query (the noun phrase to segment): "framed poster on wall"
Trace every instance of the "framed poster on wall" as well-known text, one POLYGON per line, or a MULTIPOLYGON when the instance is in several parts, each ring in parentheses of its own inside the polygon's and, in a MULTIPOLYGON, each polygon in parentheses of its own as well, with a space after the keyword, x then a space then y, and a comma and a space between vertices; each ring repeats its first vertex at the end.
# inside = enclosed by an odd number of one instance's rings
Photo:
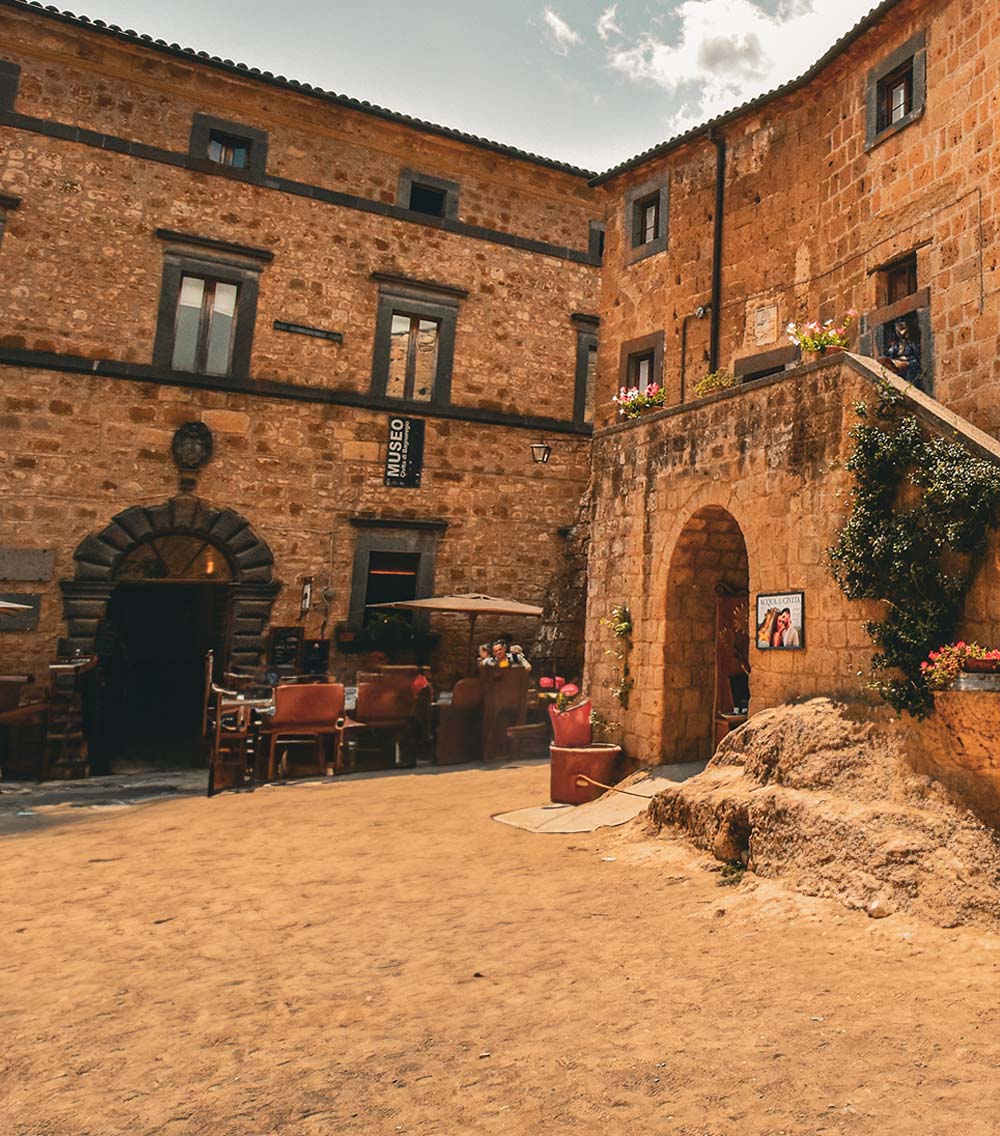
POLYGON ((756 645, 759 650, 790 649, 803 649, 805 645, 804 614, 804 591, 758 594, 756 598, 756 645))

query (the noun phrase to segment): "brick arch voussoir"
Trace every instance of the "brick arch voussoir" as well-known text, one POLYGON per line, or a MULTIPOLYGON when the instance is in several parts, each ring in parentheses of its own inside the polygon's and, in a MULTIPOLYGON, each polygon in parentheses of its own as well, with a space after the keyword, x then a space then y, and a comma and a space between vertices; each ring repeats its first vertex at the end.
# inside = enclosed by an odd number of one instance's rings
POLYGON ((111 584, 121 559, 143 542, 160 535, 183 533, 202 537, 220 548, 232 566, 234 584, 269 584, 273 582, 274 558, 269 546, 255 531, 247 519, 232 509, 216 509, 198 498, 178 497, 154 506, 132 506, 117 514, 106 528, 85 538, 74 552, 75 580, 111 584))

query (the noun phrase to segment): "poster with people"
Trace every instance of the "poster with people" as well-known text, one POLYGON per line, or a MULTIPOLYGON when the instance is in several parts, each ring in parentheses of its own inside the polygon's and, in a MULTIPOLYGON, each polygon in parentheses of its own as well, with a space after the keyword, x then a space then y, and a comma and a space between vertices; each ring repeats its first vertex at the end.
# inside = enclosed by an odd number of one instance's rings
POLYGON ((759 650, 785 649, 801 649, 805 646, 804 625, 804 592, 799 592, 759 594, 756 599, 756 645, 759 650))

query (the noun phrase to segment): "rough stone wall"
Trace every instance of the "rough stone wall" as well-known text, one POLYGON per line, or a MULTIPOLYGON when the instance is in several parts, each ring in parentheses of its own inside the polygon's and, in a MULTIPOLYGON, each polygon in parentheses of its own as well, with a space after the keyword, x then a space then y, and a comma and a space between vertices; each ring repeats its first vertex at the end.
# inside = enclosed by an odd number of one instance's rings
MULTIPOLYGON (((194 59, 177 59, 32 13, 0 5, 0 57, 21 65, 15 112, 164 149, 179 156, 177 165, 41 132, 22 122, 2 127, 0 193, 22 198, 7 214, 0 251, 0 348, 151 366, 164 267, 162 229, 269 251, 274 259, 263 264, 246 394, 6 365, 2 370, 0 465, 3 470, 0 546, 52 548, 57 554, 53 581, 3 586, 43 594, 39 632, 2 634, 3 667, 41 672, 65 630, 57 581, 72 577, 75 546, 128 506, 161 502, 178 493, 169 442, 181 422, 202 420, 215 434, 216 456, 198 478, 198 497, 244 515, 275 553, 275 578, 285 585, 272 614, 277 625, 297 622, 301 578, 312 575, 316 600, 328 586, 334 594, 325 622, 318 603, 306 620, 306 636, 328 635, 348 614, 358 516, 447 521, 437 545, 434 591, 480 590, 542 604, 564 557, 560 531, 573 523, 588 477, 589 443, 583 432, 548 435, 553 455, 547 466, 533 466, 528 445, 540 436, 521 419, 573 420, 577 338, 572 312, 596 313, 599 271, 591 264, 448 230, 436 221, 386 216, 183 165, 195 112, 201 112, 268 132, 267 174, 395 205, 400 172, 406 168, 460 183, 458 221, 586 254, 590 222, 603 216, 602 196, 584 178, 207 67, 194 59), (507 415, 510 421, 487 424, 427 413, 423 482, 418 490, 384 486, 388 410, 255 395, 252 383, 267 380, 364 399, 371 391, 379 272, 444 284, 469 293, 458 302, 450 408, 507 415), (341 332, 343 343, 278 332, 275 320, 341 332)), ((435 617, 444 641, 437 658, 443 673, 466 668, 467 621, 435 617)), ((509 629, 531 650, 538 621, 505 620, 480 625, 482 637, 509 629)), ((333 671, 352 675, 358 660, 334 655, 333 671)), ((400 403, 397 413, 423 415, 425 407, 400 403)), ((579 613, 562 615, 578 630, 579 613)))
MULTIPOLYGON (((386 443, 385 413, 78 376, 6 370, 1 461, 6 492, 0 516, 0 546, 50 547, 57 553, 52 583, 4 584, 4 589, 43 593, 39 632, 3 632, 4 668, 42 673, 64 628, 57 580, 74 577, 73 550, 89 534, 104 528, 118 511, 135 504, 157 504, 177 494, 177 472, 169 456, 172 433, 184 421, 201 420, 215 433, 216 454, 198 477, 197 496, 243 514, 275 555, 275 578, 285 585, 274 608, 275 624, 297 623, 301 577, 314 576, 316 598, 328 584, 334 593, 326 632, 347 617, 356 533, 348 521, 355 514, 442 519, 449 523, 438 544, 434 589, 444 592, 473 588, 543 604, 549 579, 561 568, 563 541, 557 532, 574 517, 588 462, 587 441, 558 442, 548 466, 534 466, 525 444, 503 466, 497 461, 505 446, 504 431, 478 424, 430 420, 427 425, 425 472, 421 488, 387 490, 382 481, 386 443)), ((466 666, 467 621, 438 616, 434 625, 447 639, 439 659, 442 672, 466 666)), ((483 622, 482 635, 510 627, 531 648, 538 622, 505 619, 495 626, 483 622)), ((317 606, 306 620, 306 636, 319 636, 322 613, 317 606)), ((333 668, 341 675, 353 674, 357 659, 339 659, 333 668)))
POLYGON ((703 400, 686 409, 661 412, 598 435, 594 444, 594 514, 589 567, 587 682, 600 712, 623 725, 622 741, 630 755, 650 764, 692 755, 690 744, 699 729, 709 753, 711 723, 705 717, 705 686, 714 683, 714 669, 704 650, 705 621, 714 616, 713 587, 721 575, 742 570, 732 548, 714 545, 745 541, 752 621, 756 593, 805 591, 805 650, 757 651, 750 626, 751 712, 818 692, 858 698, 872 651, 862 623, 877 614, 871 605, 847 602, 830 576, 824 556, 849 508, 850 479, 842 464, 849 452, 854 400, 872 396, 872 387, 842 365, 812 365, 789 375, 703 400), (627 712, 616 705, 609 689, 614 680, 611 631, 600 624, 615 604, 628 603, 634 627, 630 666, 635 682, 627 712))
POLYGON ((401 166, 461 183, 460 220, 585 251, 595 195, 582 178, 524 162, 302 94, 273 88, 187 60, 144 49, 74 26, 68 26, 4 7, 0 12, 0 57, 23 66, 18 111, 187 153, 193 113, 202 112, 269 132, 268 173, 394 204, 401 166))
MULTIPOLYGON (((886 304, 877 268, 916 249, 919 288, 930 288, 935 397, 988 432, 1000 430, 997 261, 1000 250, 1000 139, 993 123, 1000 84, 1000 42, 995 5, 911 1, 897 5, 805 87, 720 127, 726 150, 720 365, 729 370, 737 359, 787 345, 784 330, 789 321, 808 317, 840 318, 851 306, 866 314, 886 304), (921 29, 927 33, 927 95, 923 116, 865 153, 865 112, 867 72, 921 29), (755 335, 755 313, 772 306, 777 309, 769 331, 755 335)), ((682 318, 710 300, 716 148, 704 137, 607 182, 611 195, 603 284, 599 398, 606 421, 613 421, 621 343, 665 330, 664 377, 671 403, 679 400, 682 318), (670 180, 668 251, 626 264, 624 198, 630 188, 656 178, 670 180)), ((709 320, 688 320, 687 391, 709 368, 709 320)))
POLYGON ((251 370, 252 377, 367 393, 372 381, 372 347, 380 286, 370 276, 376 271, 441 282, 469 291, 459 305, 452 382, 452 404, 539 417, 572 418, 577 338, 570 313, 596 309, 597 269, 300 197, 233 180, 169 167, 15 130, 0 160, 0 188, 23 198, 22 208, 10 214, 0 251, 0 345, 150 364, 164 261, 164 242, 154 235, 159 228, 266 249, 275 255, 262 271, 251 370), (342 344, 274 330, 274 319, 342 332, 342 344))

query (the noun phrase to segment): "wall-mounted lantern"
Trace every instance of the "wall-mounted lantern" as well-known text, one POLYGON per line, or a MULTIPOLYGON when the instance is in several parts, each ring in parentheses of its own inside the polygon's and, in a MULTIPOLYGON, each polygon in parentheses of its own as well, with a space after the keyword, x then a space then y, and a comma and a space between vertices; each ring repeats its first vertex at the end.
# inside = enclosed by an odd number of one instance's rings
POLYGON ((533 461, 536 464, 547 464, 551 455, 552 448, 543 441, 532 443, 530 447, 533 461))

